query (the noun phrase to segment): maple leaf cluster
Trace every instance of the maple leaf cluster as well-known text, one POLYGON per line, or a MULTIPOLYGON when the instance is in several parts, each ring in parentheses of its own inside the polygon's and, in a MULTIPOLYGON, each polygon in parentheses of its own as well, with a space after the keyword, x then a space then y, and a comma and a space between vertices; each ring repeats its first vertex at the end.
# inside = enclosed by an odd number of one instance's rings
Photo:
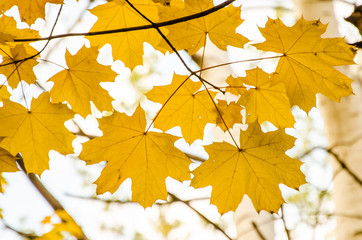
MULTIPOLYGON (((89 164, 94 164, 104 161, 108 162, 96 182, 98 194, 115 192, 126 179, 132 179, 132 199, 145 207, 151 206, 158 199, 167 199, 166 177, 170 177, 179 181, 190 180, 194 188, 212 186, 211 201, 221 213, 235 210, 245 194, 249 196, 258 212, 262 210, 277 212, 283 201, 279 187, 279 183, 297 189, 306 181, 300 169, 301 162, 286 155, 286 151, 293 147, 295 139, 285 133, 285 128, 292 128, 295 122, 290 108, 295 105, 307 112, 315 105, 317 92, 323 94, 335 101, 352 93, 351 80, 335 69, 334 66, 352 64, 356 51, 341 38, 321 38, 327 27, 318 20, 310 21, 301 18, 291 27, 285 25, 278 19, 269 19, 260 31, 266 41, 252 45, 259 50, 276 53, 272 58, 279 59, 274 73, 266 73, 259 67, 246 71, 244 77, 229 77, 216 85, 201 75, 202 70, 196 72, 191 70, 178 52, 185 50, 191 55, 206 47, 207 38, 221 51, 226 51, 228 46, 242 48, 249 40, 235 30, 244 21, 240 18, 241 8, 232 5, 230 0, 214 7, 213 0, 174 0, 170 1, 150 0, 113 0, 88 10, 98 18, 86 38, 90 41, 91 48, 83 46, 74 56, 67 51, 65 55, 66 67, 47 80, 55 85, 30 103, 22 105, 9 98, 16 87, 22 89, 23 81, 29 84, 38 84, 33 68, 43 61, 38 58, 53 36, 40 39, 38 32, 30 28, 18 29, 14 19, 3 14, 0 18, 0 53, 2 57, 0 73, 5 76, 0 93, 3 105, 0 109, 0 172, 17 171, 16 158, 22 156, 27 171, 40 174, 49 167, 49 150, 55 150, 62 154, 73 154, 72 142, 75 137, 63 124, 77 114, 83 117, 92 114, 91 101, 99 111, 113 111, 113 115, 100 117, 99 122, 103 135, 84 143, 79 158, 89 164), (122 61, 130 70, 143 63, 143 43, 148 43, 162 53, 175 53, 189 71, 189 75, 174 75, 171 84, 164 86, 156 86, 146 94, 148 100, 162 104, 161 108, 153 118, 151 123, 147 124, 144 110, 139 106, 131 116, 113 110, 109 93, 101 87, 100 82, 113 82, 117 75, 109 66, 102 65, 97 61, 98 49, 107 44, 111 44, 113 59, 122 61), (204 129, 208 123, 223 130, 225 136, 229 135, 233 140, 213 143, 204 147, 210 158, 194 170, 190 171, 191 160, 173 144, 180 138, 165 132, 179 126, 183 137, 188 144, 204 137, 204 129), (231 134, 232 127, 241 123, 249 124, 247 130, 239 130, 237 136, 231 134), (266 121, 274 125, 278 130, 264 133, 260 125, 266 121), (29 42, 45 40, 45 47, 38 52, 29 42), (234 95, 235 101, 227 101, 226 94, 234 95)), ((63 0, 44 0, 35 2, 30 0, 17 0, 0 2, 0 11, 5 12, 17 4, 22 21, 32 25, 37 18, 45 18, 45 3, 63 4, 63 0)))

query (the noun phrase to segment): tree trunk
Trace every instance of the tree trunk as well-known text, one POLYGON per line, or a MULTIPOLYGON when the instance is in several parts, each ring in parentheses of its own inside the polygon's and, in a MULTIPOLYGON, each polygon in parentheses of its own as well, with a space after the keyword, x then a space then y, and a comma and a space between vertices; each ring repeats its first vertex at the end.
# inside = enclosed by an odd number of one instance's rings
MULTIPOLYGON (((323 96, 318 96, 318 106, 323 116, 325 125, 325 130, 331 149, 346 166, 346 167, 360 179, 362 179, 362 130, 361 126, 362 120, 362 106, 361 83, 361 77, 356 75, 356 70, 357 66, 349 68, 345 67, 341 70, 356 81, 352 84, 355 95, 343 98, 340 103, 334 102, 323 96), (355 71, 355 76, 352 75, 355 71)), ((362 220, 356 216, 362 214, 362 185, 356 181, 346 169, 341 169, 342 163, 337 161, 335 157, 331 157, 336 175, 334 179, 334 189, 335 211, 337 222, 337 240, 362 240, 362 220)), ((335 15, 332 1, 310 0, 296 0, 296 10, 308 20, 315 19, 321 19, 322 23, 328 23, 327 33, 323 37, 337 37, 339 34, 337 21, 335 15)))

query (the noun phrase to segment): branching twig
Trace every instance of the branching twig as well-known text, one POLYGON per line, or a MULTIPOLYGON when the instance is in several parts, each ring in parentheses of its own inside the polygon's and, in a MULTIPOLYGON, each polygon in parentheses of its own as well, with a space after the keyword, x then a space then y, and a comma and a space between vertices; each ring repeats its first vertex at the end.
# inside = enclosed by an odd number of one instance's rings
POLYGON ((183 203, 187 206, 192 210, 204 220, 211 225, 217 230, 224 234, 228 239, 232 240, 232 239, 220 226, 209 219, 204 215, 196 209, 189 204, 191 203, 182 200, 175 195, 171 193, 168 194, 174 199, 183 203))
POLYGON ((340 166, 343 169, 360 185, 362 186, 362 180, 353 172, 339 156, 334 152, 332 147, 330 148, 326 148, 321 146, 317 146, 308 150, 299 156, 298 159, 302 158, 306 156, 312 152, 317 149, 321 149, 324 150, 331 155, 332 155, 337 162, 340 166))
POLYGON ((224 2, 211 8, 201 12, 183 17, 175 19, 162 22, 156 23, 150 25, 146 25, 131 27, 117 29, 101 31, 90 32, 80 33, 72 33, 62 34, 40 38, 30 38, 18 39, 14 39, 15 42, 29 42, 49 40, 60 38, 70 37, 75 36, 90 36, 110 34, 117 33, 129 32, 134 31, 150 29, 155 28, 156 25, 158 28, 171 25, 199 18, 206 16, 223 8, 229 5, 236 0, 228 0, 224 2))

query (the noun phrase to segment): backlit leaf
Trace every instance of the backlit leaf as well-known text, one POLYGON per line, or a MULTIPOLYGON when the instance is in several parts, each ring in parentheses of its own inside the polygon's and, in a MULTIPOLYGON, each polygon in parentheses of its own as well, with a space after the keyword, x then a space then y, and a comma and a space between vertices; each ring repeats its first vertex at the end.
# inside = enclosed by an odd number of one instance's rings
POLYGON ((225 213, 229 211, 234 211, 242 200, 243 196, 246 194, 250 197, 256 210, 259 212, 263 210, 270 212, 277 212, 284 200, 283 199, 278 185, 282 183, 290 187, 297 189, 300 185, 305 183, 304 176, 300 170, 301 162, 286 155, 285 151, 294 146, 294 138, 284 133, 284 129, 272 132, 263 133, 257 123, 249 124, 247 131, 240 133, 240 149, 226 142, 218 143, 214 143, 204 148, 209 155, 209 159, 193 171, 194 177, 192 181, 192 186, 197 187, 201 187, 212 186, 211 202, 217 206, 220 213, 225 213))
POLYGON ((154 119, 154 123, 155 127, 165 131, 180 125, 182 134, 186 142, 191 143, 197 139, 203 139, 204 128, 207 123, 215 123, 217 114, 212 100, 216 94, 215 92, 208 92, 205 90, 199 91, 202 85, 200 82, 194 82, 186 76, 178 75, 174 75, 171 85, 155 87, 149 92, 146 95, 149 100, 163 104, 163 106, 159 113, 154 119))
POLYGON ((246 108, 247 118, 248 122, 254 122, 257 118, 260 124, 267 120, 279 128, 293 127, 295 121, 290 109, 289 99, 288 98, 283 83, 278 83, 273 86, 269 75, 259 68, 255 69, 246 71, 246 77, 233 78, 229 77, 226 82, 230 85, 229 91, 235 94, 241 94, 238 103, 242 105, 246 108))
MULTIPOLYGON (((143 63, 143 47, 144 41, 156 46, 160 40, 159 34, 153 29, 146 29, 148 30, 133 31, 129 32, 101 35, 88 37, 92 46, 97 46, 101 47, 106 44, 111 44, 112 48, 112 54, 114 59, 123 61, 125 65, 131 69, 143 63)), ((145 20, 136 12, 123 0, 115 0, 96 7, 89 11, 93 14, 98 17, 98 21, 94 25, 90 31, 97 31, 110 30, 122 28, 139 26, 143 25, 147 25, 150 23, 145 20)), ((137 0, 131 2, 135 7, 153 21, 158 23, 158 13, 156 5, 152 0, 137 0)))
POLYGON ((145 207, 149 207, 158 199, 166 200, 167 196, 165 181, 167 177, 171 177, 177 180, 181 181, 190 179, 190 174, 188 166, 192 162, 183 153, 174 146, 174 142, 179 138, 169 134, 154 132, 146 132, 146 123, 145 114, 142 108, 138 107, 133 115, 129 116, 116 112, 111 116, 100 119, 100 128, 103 132, 103 136, 85 143, 80 158, 84 160, 89 164, 93 164, 103 161, 107 161, 107 165, 103 170, 100 177, 96 180, 98 194, 104 193, 108 191, 112 193, 116 191, 121 183, 130 178, 132 181, 132 200, 138 202, 145 207))
POLYGON ((48 155, 49 151, 53 149, 63 154, 68 154, 73 152, 72 141, 74 137, 64 126, 65 121, 73 117, 74 113, 63 104, 51 104, 48 93, 43 93, 38 98, 33 100, 31 106, 30 110, 17 103, 4 99, 4 105, 0 110, 0 132, 4 137, 0 144, 1 147, 9 151, 14 156, 20 152, 23 157, 25 166, 28 172, 33 172, 40 175, 44 170, 48 169, 48 165, 49 159, 48 155))
POLYGON ((0 13, 2 13, 8 10, 14 6, 18 6, 20 14, 21 20, 29 24, 30 25, 34 23, 37 18, 45 18, 45 7, 46 3, 51 3, 62 4, 64 0, 35 0, 37 1, 31 0, 3 0, 5 1, 0 1, 0 13))
POLYGON ((311 108, 315 106, 316 98, 316 93, 321 93, 333 100, 339 101, 341 97, 352 94, 351 84, 352 80, 341 73, 332 67, 341 65, 354 64, 353 59, 356 53, 356 49, 352 46, 348 45, 343 38, 323 38, 319 37, 326 31, 326 25, 322 24, 319 20, 313 21, 308 21, 300 18, 294 26, 290 27, 285 26, 279 19, 269 19, 265 27, 260 29, 261 32, 267 41, 255 45, 259 50, 270 51, 283 54, 279 61, 277 68, 273 76, 273 85, 279 82, 284 83, 289 100, 292 106, 297 105, 303 110, 308 112, 311 108))
MULTIPOLYGON (((231 5, 216 12, 203 17, 180 23, 168 26, 166 27, 169 31, 167 37, 171 43, 175 46, 177 50, 181 50, 186 49, 190 55, 196 53, 200 48, 205 46, 207 37, 220 49, 226 51, 228 45, 238 47, 242 47, 248 40, 240 34, 236 33, 236 29, 243 21, 240 17, 240 8, 231 5)), ((177 7, 171 8, 160 8, 165 11, 160 12, 160 20, 163 21, 183 17, 207 10, 214 7, 213 0, 185 0, 185 8, 183 9, 177 7)), ((162 42, 162 47, 169 48, 166 42, 162 42)))
POLYGON ((91 100, 100 111, 112 111, 112 106, 111 104, 112 100, 107 91, 100 86, 100 82, 108 82, 113 81, 117 75, 116 73, 112 71, 110 67, 104 66, 97 62, 98 51, 96 47, 88 48, 84 47, 79 50, 77 54, 73 56, 67 51, 65 57, 68 68, 58 73, 48 80, 54 82, 54 85, 50 92, 51 97, 53 102, 60 102, 67 101, 72 106, 72 110, 84 117, 91 113, 90 106, 90 102, 91 100))

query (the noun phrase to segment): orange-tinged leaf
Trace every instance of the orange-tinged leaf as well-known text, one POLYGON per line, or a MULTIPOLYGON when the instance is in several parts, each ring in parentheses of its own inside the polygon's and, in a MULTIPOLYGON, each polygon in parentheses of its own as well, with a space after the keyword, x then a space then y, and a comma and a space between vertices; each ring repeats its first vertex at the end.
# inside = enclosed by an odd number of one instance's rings
MULTIPOLYGON (((13 88, 16 88, 21 79, 30 84, 36 82, 36 77, 33 71, 33 67, 37 64, 36 57, 32 58, 25 61, 20 61, 29 57, 33 56, 38 52, 34 48, 27 44, 22 45, 16 45, 12 46, 4 45, 0 45, 0 55, 2 55, 2 59, 0 71, 0 74, 4 74, 6 76, 8 84, 13 88)), ((2 86, 5 83, 1 83, 2 86)))
POLYGON ((93 164, 103 161, 107 161, 107 165, 103 170, 100 177, 96 180, 97 188, 97 193, 100 194, 108 191, 112 193, 116 191, 121 183, 130 177, 132 181, 132 200, 138 202, 145 207, 151 206, 158 199, 162 199, 166 200, 167 196, 165 181, 168 176, 180 181, 191 179, 188 166, 192 162, 183 153, 174 146, 174 142, 179 138, 169 134, 153 132, 146 132, 146 123, 145 114, 142 108, 138 107, 133 115, 129 116, 116 112, 111 116, 100 119, 100 128, 103 132, 103 136, 98 138, 93 139, 83 145, 83 150, 79 157, 84 160, 89 164, 93 164))
POLYGON ((246 77, 234 78, 230 77, 226 80, 230 87, 232 93, 238 93, 241 95, 238 101, 238 103, 242 105, 246 108, 247 118, 247 122, 254 122, 257 118, 260 124, 267 120, 279 128, 293 127, 295 121, 290 109, 289 99, 288 99, 283 83, 278 83, 273 85, 269 74, 265 73, 261 68, 257 68, 246 71, 246 77), (249 86, 247 91, 245 86, 249 86))
POLYGON ((96 47, 88 48, 84 47, 79 50, 77 54, 73 56, 67 51, 65 57, 68 68, 58 73, 48 80, 54 82, 54 85, 50 92, 52 102, 60 102, 67 101, 72 106, 72 110, 84 117, 91 113, 90 101, 92 101, 100 111, 109 111, 113 109, 111 104, 112 100, 107 91, 100 86, 100 82, 107 82, 114 81, 117 74, 111 70, 111 67, 102 65, 97 62, 98 51, 96 47))
POLYGON ((72 141, 74 137, 64 126, 65 121, 73 117, 74 113, 63 104, 50 104, 49 93, 43 93, 38 98, 33 100, 31 106, 30 110, 17 103, 4 99, 4 105, 0 110, 0 131, 4 137, 0 143, 0 147, 8 150, 13 156, 20 152, 24 159, 25 166, 28 172, 33 172, 40 175, 44 170, 48 169, 48 163, 49 159, 48 155, 49 151, 53 149, 63 154, 73 153, 72 141))
POLYGON ((205 90, 199 91, 202 85, 200 82, 194 82, 186 76, 178 75, 174 75, 171 85, 155 87, 149 92, 146 95, 149 100, 163 104, 163 106, 159 111, 158 115, 154 119, 154 126, 164 131, 180 125, 182 134, 186 142, 191 143, 197 139, 203 139, 204 128, 207 123, 215 123, 216 119, 216 113, 213 101, 212 99, 215 97, 216 93, 210 91, 209 93, 205 90))
POLYGON ((30 29, 19 29, 18 30, 16 21, 11 17, 5 16, 7 15, 2 15, 0 18, 0 44, 4 44, 6 42, 11 42, 16 38, 35 38, 39 37, 39 35, 37 31, 30 29))
MULTIPOLYGON (((196 53, 200 48, 205 46, 207 35, 213 43, 220 49, 226 51, 228 45, 242 48, 241 47, 249 40, 243 36, 237 33, 236 34, 236 29, 243 21, 240 17, 241 12, 240 7, 235 7, 231 5, 218 11, 200 18, 172 25, 166 27, 169 31, 167 37, 171 43, 175 46, 177 50, 181 50, 186 49, 190 55, 196 53)), ((160 20, 163 21, 191 15, 214 7, 213 0, 185 0, 185 8, 181 9, 177 7, 171 8, 160 7, 164 11, 160 12, 160 20)), ((169 48, 165 42, 162 42, 161 46, 165 48, 169 48)))
POLYGON ((229 129, 233 127, 234 124, 239 123, 243 123, 243 116, 240 114, 243 109, 240 105, 234 102, 230 102, 228 105, 226 100, 218 100, 217 106, 220 113, 221 114, 217 113, 216 123, 217 127, 218 125, 222 130, 227 131, 224 121, 229 129))
POLYGON ((20 14, 21 20, 29 24, 30 25, 34 23, 37 18, 45 18, 45 4, 48 3, 62 4, 64 0, 35 0, 37 1, 31 0, 7 0, 5 1, 1 1, 0 4, 0 13, 2 13, 8 10, 14 6, 14 5, 18 6, 20 14))
POLYGON ((352 94, 351 84, 352 80, 333 68, 332 66, 336 66, 350 64, 354 64, 353 59, 356 53, 356 49, 352 46, 346 44, 344 38, 322 38, 319 36, 325 32, 326 26, 318 20, 314 21, 308 21, 301 18, 294 26, 290 27, 285 26, 279 19, 269 19, 265 27, 260 29, 261 32, 267 41, 255 45, 259 50, 270 51, 283 54, 278 63, 273 79, 273 85, 279 82, 283 82, 285 86, 291 105, 297 105, 303 110, 308 112, 311 108, 315 106, 316 98, 316 93, 321 93, 333 100, 339 101, 341 97, 352 94))
POLYGON ((278 185, 282 183, 290 187, 297 189, 300 185, 305 183, 304 176, 300 170, 301 162, 286 155, 285 151, 294 145, 294 138, 284 133, 284 129, 272 132, 263 133, 258 124, 254 122, 248 126, 247 131, 240 133, 240 149, 226 142, 216 143, 204 147, 210 158, 193 171, 194 177, 192 181, 192 186, 197 187, 201 187, 212 186, 211 202, 217 206, 220 213, 225 213, 229 211, 234 211, 242 200, 243 196, 246 194, 250 197, 256 210, 259 212, 263 210, 270 212, 277 212, 284 200, 283 199, 278 185))
MULTIPOLYGON (((92 46, 97 46, 101 47, 106 44, 111 44, 112 48, 112 54, 114 59, 118 59, 124 62, 124 64, 132 70, 134 67, 143 63, 143 46, 144 42, 147 42, 154 46, 157 45, 161 38, 157 32, 153 29, 146 30, 134 31, 129 32, 110 34, 94 36, 88 37, 92 46)), ((147 25, 150 23, 145 20, 136 12, 123 0, 116 0, 96 7, 89 11, 93 14, 98 17, 98 20, 92 28, 91 31, 97 31, 110 30, 122 28, 139 26, 143 25, 147 25)), ((155 22, 158 22, 158 13, 156 5, 152 0, 136 0, 131 2, 137 9, 143 13, 150 19, 155 22)))

